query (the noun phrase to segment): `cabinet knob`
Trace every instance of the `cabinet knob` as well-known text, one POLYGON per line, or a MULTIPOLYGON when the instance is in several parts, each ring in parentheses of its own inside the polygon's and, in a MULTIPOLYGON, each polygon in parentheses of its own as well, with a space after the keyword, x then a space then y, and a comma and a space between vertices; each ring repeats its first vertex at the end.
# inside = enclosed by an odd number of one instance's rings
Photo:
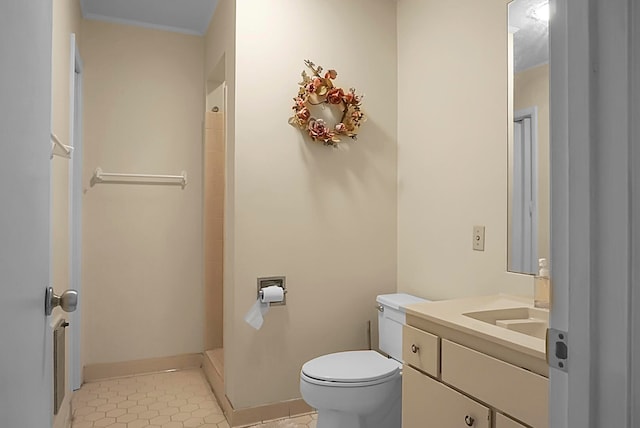
POLYGON ((473 426, 475 421, 472 417, 467 415, 466 417, 465 415, 465 422, 467 426, 473 426))
POLYGON ((420 348, 414 344, 411 345, 411 350, 414 354, 418 352, 420 348))

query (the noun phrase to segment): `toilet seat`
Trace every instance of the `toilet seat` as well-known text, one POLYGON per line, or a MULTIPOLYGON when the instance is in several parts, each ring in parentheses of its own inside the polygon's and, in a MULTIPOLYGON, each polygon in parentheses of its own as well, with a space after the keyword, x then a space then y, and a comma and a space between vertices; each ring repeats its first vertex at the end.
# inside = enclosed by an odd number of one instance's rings
POLYGON ((395 379, 401 375, 401 363, 385 357, 375 351, 347 351, 320 356, 304 364, 301 371, 301 378, 305 381, 316 385, 338 387, 356 387, 376 385, 395 379))

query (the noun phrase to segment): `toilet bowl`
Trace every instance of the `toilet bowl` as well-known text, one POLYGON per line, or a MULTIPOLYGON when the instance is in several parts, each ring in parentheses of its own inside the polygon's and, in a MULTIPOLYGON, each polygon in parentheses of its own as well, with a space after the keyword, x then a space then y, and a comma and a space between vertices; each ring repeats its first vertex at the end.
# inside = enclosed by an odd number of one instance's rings
POLYGON ((388 357, 372 350, 339 352, 325 355, 312 359, 303 365, 300 374, 300 391, 303 399, 318 412, 317 428, 401 428, 402 372, 402 326, 405 321, 404 305, 426 301, 417 297, 401 293, 377 296, 379 315, 378 319, 381 351, 388 353, 388 357))
POLYGON ((318 427, 349 428, 399 428, 401 423, 401 364, 374 351, 351 351, 324 355, 306 363, 301 370, 300 389, 302 396, 307 403, 318 410, 318 427))

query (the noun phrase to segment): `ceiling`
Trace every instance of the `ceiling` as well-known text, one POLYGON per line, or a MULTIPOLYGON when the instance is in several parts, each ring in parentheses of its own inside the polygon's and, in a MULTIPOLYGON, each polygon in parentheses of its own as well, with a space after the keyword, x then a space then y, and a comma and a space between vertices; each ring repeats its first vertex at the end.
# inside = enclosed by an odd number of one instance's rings
POLYGON ((204 35, 207 30, 218 0, 81 0, 82 13, 85 18, 128 24, 195 35, 204 35))
POLYGON ((548 63, 549 59, 548 46, 548 22, 538 19, 533 16, 533 11, 543 4, 548 3, 548 0, 515 0, 509 4, 509 27, 514 27, 519 30, 514 34, 514 59, 516 72, 522 71, 541 64, 548 63))
MULTIPOLYGON (((218 0, 81 0, 82 11, 84 18, 128 24, 195 35, 205 35, 218 0)), ((519 29, 514 35, 514 50, 515 72, 521 71, 548 62, 548 22, 542 21, 533 17, 533 11, 540 5, 549 0, 513 0, 509 6, 509 26, 519 29)))

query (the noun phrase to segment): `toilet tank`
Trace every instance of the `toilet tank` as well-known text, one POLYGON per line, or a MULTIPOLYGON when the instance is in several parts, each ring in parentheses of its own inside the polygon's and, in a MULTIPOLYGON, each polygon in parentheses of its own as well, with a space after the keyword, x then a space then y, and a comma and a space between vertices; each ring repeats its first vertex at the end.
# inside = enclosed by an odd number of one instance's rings
POLYGON ((395 293, 377 296, 379 338, 379 349, 397 361, 402 362, 402 327, 405 323, 405 306, 410 304, 422 302, 427 300, 415 296, 403 293, 395 293))

